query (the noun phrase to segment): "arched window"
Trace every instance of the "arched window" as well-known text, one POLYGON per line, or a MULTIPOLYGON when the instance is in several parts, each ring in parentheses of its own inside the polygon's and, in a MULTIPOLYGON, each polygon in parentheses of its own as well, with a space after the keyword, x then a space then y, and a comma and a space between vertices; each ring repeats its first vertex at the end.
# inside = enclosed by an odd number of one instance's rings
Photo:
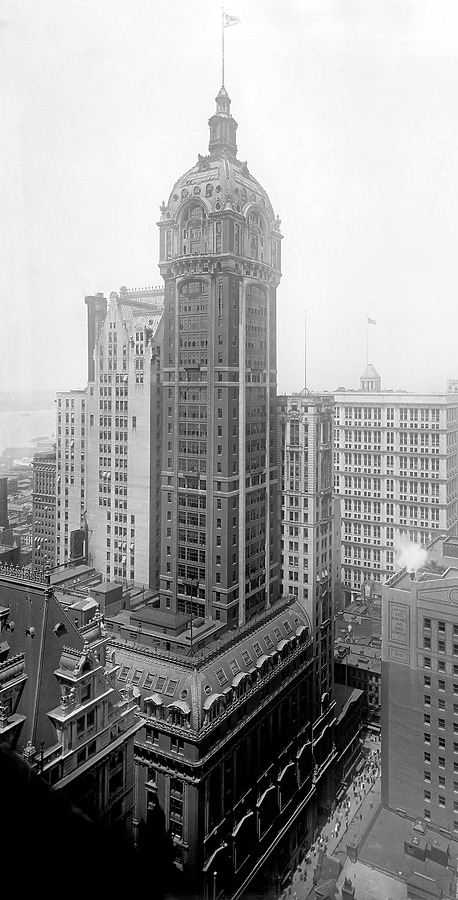
POLYGON ((195 203, 187 208, 183 215, 181 235, 182 241, 182 255, 190 255, 204 252, 205 248, 205 234, 206 218, 205 211, 201 204, 195 203))
POLYGON ((264 259, 264 238, 265 226, 263 218, 255 209, 248 213, 248 224, 249 240, 248 244, 249 256, 254 259, 264 259))

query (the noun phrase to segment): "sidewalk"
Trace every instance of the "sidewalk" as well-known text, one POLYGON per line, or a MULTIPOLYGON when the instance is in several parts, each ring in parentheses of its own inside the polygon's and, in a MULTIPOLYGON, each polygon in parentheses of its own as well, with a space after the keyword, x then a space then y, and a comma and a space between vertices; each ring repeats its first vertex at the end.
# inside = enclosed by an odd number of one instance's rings
POLYGON ((374 751, 374 755, 369 758, 363 771, 357 776, 344 797, 322 829, 320 834, 294 873, 292 883, 282 894, 278 900, 306 900, 314 885, 313 878, 321 849, 329 857, 333 856, 344 864, 346 857, 346 846, 348 842, 358 842, 359 837, 366 828, 371 818, 375 814, 380 802, 380 776, 378 751, 374 751))

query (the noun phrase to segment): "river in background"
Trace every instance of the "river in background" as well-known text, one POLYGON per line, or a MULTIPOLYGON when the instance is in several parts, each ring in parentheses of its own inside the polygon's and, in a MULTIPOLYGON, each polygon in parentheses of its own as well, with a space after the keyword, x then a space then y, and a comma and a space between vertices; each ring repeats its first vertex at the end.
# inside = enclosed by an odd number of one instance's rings
MULTIPOLYGON (((52 408, 38 409, 27 411, 0 410, 0 456, 7 448, 18 447, 24 452, 24 448, 30 449, 31 453, 36 452, 38 439, 45 439, 49 442, 55 436, 56 424, 56 410, 54 405, 52 408)), ((17 457, 25 455, 22 451, 17 457)))

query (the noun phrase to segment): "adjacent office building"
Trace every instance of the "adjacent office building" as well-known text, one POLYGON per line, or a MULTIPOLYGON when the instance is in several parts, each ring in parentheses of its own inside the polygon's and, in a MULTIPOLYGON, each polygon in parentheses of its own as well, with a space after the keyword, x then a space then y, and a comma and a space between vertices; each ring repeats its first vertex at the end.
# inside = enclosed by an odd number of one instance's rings
POLYGON ((335 394, 335 490, 340 499, 342 530, 342 582, 348 601, 368 579, 382 581, 394 571, 396 538, 403 532, 413 541, 427 544, 439 533, 457 534, 458 521, 458 406, 456 394, 416 394, 399 391, 382 391, 380 377, 371 364, 362 375, 360 391, 340 391, 335 394))
POLYGON ((417 571, 410 573, 404 568, 383 585, 382 646, 382 804, 390 809, 402 809, 412 819, 420 818, 457 839, 458 833, 458 618, 457 614, 458 586, 458 538, 454 536, 438 538, 428 549, 428 560, 417 571))
POLYGON ((57 412, 56 433, 56 515, 55 564, 59 565, 68 562, 73 556, 71 550, 71 534, 85 526, 86 518, 86 473, 87 447, 87 393, 85 389, 56 393, 57 412))
POLYGON ((56 449, 49 451, 40 452, 34 455, 33 460, 32 522, 32 568, 43 572, 46 566, 53 567, 55 558, 56 524, 56 449))
POLYGON ((283 596, 301 597, 309 616, 315 643, 315 664, 317 668, 316 690, 321 695, 332 690, 332 674, 334 595, 335 573, 334 558, 336 547, 333 541, 333 396, 303 393, 279 397, 277 403, 279 425, 281 476, 281 583, 283 596))
POLYGON ((132 290, 122 287, 119 292, 111 293, 109 302, 100 294, 85 298, 88 309, 88 376, 86 429, 88 453, 86 467, 87 519, 90 563, 100 571, 107 582, 114 581, 158 588, 159 579, 160 527, 160 489, 162 402, 161 365, 163 290, 158 288, 132 290))

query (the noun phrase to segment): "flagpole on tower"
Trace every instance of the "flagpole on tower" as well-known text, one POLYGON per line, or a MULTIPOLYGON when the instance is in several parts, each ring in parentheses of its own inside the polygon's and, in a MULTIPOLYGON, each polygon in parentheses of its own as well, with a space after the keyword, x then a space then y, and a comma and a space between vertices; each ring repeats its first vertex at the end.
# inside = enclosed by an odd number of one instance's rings
POLYGON ((366 371, 368 368, 368 362, 369 358, 368 353, 368 344, 369 324, 369 318, 366 314, 366 371))
POLYGON ((222 86, 224 86, 225 73, 224 72, 224 16, 224 0, 222 0, 222 10, 221 21, 222 43, 222 86))
POLYGON ((308 392, 307 391, 307 319, 306 310, 304 310, 304 393, 308 392))

